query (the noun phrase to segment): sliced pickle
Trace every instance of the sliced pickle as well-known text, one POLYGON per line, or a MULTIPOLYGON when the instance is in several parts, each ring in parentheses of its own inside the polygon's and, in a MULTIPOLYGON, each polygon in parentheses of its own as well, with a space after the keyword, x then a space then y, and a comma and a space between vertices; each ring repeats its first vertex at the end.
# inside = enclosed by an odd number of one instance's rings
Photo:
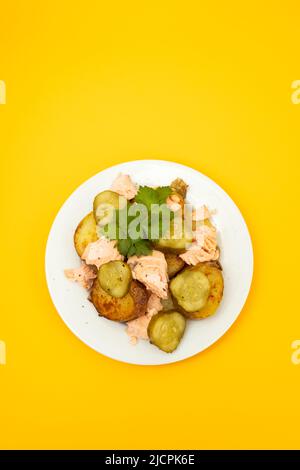
POLYGON ((177 311, 171 311, 169 312, 161 312, 151 318, 151 320, 148 326, 148 335, 151 343, 153 344, 163 351, 169 353, 173 352, 177 347, 183 335, 185 330, 186 322, 185 317, 177 311))
POLYGON ((220 269, 208 262, 209 263, 200 263, 192 269, 196 269, 196 268, 206 275, 210 283, 210 292, 206 303, 203 308, 198 311, 190 313, 188 311, 186 314, 187 318, 196 319, 205 318, 214 314, 218 308, 221 302, 223 296, 224 286, 224 282, 222 272, 220 269))
POLYGON ((174 301, 175 306, 188 318, 195 319, 205 318, 215 313, 222 299, 223 295, 224 284, 222 272, 212 261, 205 263, 200 263, 196 266, 187 268, 182 271, 174 278, 170 281, 170 288, 174 301), (202 275, 205 276, 209 284, 209 289, 207 294, 207 283, 203 279, 202 275), (196 305, 200 308, 195 309, 196 305))
POLYGON ((166 233, 163 238, 161 238, 155 242, 155 248, 164 252, 167 252, 179 254, 185 252, 188 247, 191 243, 193 239, 192 233, 187 232, 180 234, 180 224, 182 224, 182 232, 184 232, 183 222, 182 220, 178 221, 175 217, 171 224, 171 227, 169 233, 166 233))
POLYGON ((187 312, 194 312, 199 310, 205 306, 210 292, 210 283, 208 277, 203 272, 198 269, 192 268, 188 268, 176 276, 170 283, 170 291, 177 301, 179 306, 183 308, 187 312))
POLYGON ((127 202, 126 199, 115 192, 108 190, 100 193, 95 197, 93 204, 93 209, 95 220, 98 225, 103 226, 107 224, 112 221, 114 212, 116 210, 124 208, 127 202))
POLYGON ((122 298, 127 294, 129 290, 132 277, 131 271, 128 265, 122 261, 116 260, 107 263, 103 265, 99 268, 98 274, 98 278, 100 285, 105 292, 116 298, 122 298))

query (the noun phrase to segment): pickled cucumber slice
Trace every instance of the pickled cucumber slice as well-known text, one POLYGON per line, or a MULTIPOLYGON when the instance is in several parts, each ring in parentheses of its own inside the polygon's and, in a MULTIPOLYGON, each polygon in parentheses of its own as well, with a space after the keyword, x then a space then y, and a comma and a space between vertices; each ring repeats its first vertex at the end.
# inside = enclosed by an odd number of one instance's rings
MULTIPOLYGON (((154 247, 164 252, 168 252, 178 254, 185 252, 188 246, 189 246, 193 239, 192 233, 183 233, 181 237, 177 239, 177 234, 181 233, 176 230, 178 222, 174 220, 171 225, 170 232, 165 234, 163 238, 161 238, 155 242, 154 247)), ((181 231, 184 232, 184 230, 181 231)))
POLYGON ((111 222, 113 218, 113 214, 115 210, 121 209, 125 207, 126 203, 126 199, 113 191, 108 190, 100 193, 95 197, 93 204, 93 209, 95 220, 98 225, 103 226, 111 222))
POLYGON ((209 296, 206 303, 203 308, 198 311, 189 313, 190 312, 185 312, 185 316, 192 319, 198 319, 205 318, 214 314, 217 310, 221 302, 223 296, 224 286, 224 282, 222 272, 219 268, 215 266, 210 262, 206 263, 200 263, 192 269, 197 269, 206 275, 210 283, 210 291, 209 296))
POLYGON ((177 347, 183 335, 185 330, 186 322, 185 317, 177 311, 171 311, 169 312, 161 312, 151 318, 151 320, 148 326, 148 335, 151 343, 153 344, 163 351, 169 353, 173 352, 177 347))
POLYGON ((116 260, 105 264, 100 267, 98 273, 98 278, 100 285, 105 292, 116 298, 122 298, 127 294, 129 290, 132 277, 131 271, 129 267, 126 263, 122 261, 116 260))
POLYGON ((177 301, 179 306, 183 308, 187 312, 194 312, 198 311, 205 306, 209 295, 211 286, 208 277, 201 270, 193 268, 188 268, 171 280, 170 287, 171 292, 177 301))

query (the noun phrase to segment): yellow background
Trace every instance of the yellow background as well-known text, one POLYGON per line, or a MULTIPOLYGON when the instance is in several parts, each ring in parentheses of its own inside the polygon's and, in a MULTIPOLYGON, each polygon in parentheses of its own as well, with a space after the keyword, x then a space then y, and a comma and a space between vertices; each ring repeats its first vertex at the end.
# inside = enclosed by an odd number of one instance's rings
POLYGON ((7 104, 0 107, 1 293, 0 338, 7 344, 7 366, 0 366, 0 448, 299 448, 299 423, 300 366, 291 363, 291 342, 300 337, 298 229, 300 105, 291 104, 291 82, 300 78, 299 51, 299 2, 233 2, 163 1, 91 2, 57 1, 1 2, 0 53, 0 79, 5 80, 7 88, 7 104), (44 273, 44 250, 51 223, 61 205, 74 189, 92 175, 113 164, 143 158, 159 158, 183 163, 198 169, 221 185, 238 204, 248 224, 254 246, 255 270, 251 293, 239 319, 225 336, 205 352, 180 363, 159 367, 142 367, 118 363, 92 351, 72 335, 55 311, 47 290, 44 273))

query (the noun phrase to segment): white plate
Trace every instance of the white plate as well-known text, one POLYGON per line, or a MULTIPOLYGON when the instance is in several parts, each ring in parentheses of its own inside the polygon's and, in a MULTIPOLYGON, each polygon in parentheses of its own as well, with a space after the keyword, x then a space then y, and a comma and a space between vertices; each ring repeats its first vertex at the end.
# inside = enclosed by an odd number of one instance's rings
POLYGON ((58 213, 51 228, 46 249, 46 277, 51 297, 60 316, 73 333, 86 344, 100 353, 117 360, 129 363, 145 365, 157 365, 175 362, 197 354, 217 341, 230 327, 238 316, 246 300, 251 284, 253 269, 253 254, 251 240, 244 220, 238 208, 227 194, 214 182, 194 169, 176 163, 157 160, 130 161, 102 171, 85 182, 71 194, 58 213), (196 206, 206 204, 209 208, 217 210, 213 220, 218 230, 225 287, 223 300, 216 314, 209 318, 197 321, 188 321, 185 334, 177 350, 170 354, 165 353, 142 339, 136 346, 131 345, 125 332, 125 326, 99 317, 94 307, 87 299, 87 292, 77 284, 65 278, 63 269, 80 266, 80 261, 73 246, 73 235, 78 223, 91 209, 94 196, 99 192, 109 188, 112 182, 119 172, 131 175, 135 182, 144 185, 168 185, 174 179, 181 176, 189 185, 188 200, 196 206))

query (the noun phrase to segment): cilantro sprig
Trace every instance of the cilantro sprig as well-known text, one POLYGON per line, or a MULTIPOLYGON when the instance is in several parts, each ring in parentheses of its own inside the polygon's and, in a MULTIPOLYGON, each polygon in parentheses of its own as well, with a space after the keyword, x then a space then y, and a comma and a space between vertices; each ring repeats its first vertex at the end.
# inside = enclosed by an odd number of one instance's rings
POLYGON ((154 188, 147 186, 141 186, 136 196, 135 197, 135 201, 138 203, 143 204, 147 207, 148 211, 151 211, 151 205, 156 204, 160 205, 165 203, 167 198, 172 192, 171 187, 167 186, 163 186, 154 188))

